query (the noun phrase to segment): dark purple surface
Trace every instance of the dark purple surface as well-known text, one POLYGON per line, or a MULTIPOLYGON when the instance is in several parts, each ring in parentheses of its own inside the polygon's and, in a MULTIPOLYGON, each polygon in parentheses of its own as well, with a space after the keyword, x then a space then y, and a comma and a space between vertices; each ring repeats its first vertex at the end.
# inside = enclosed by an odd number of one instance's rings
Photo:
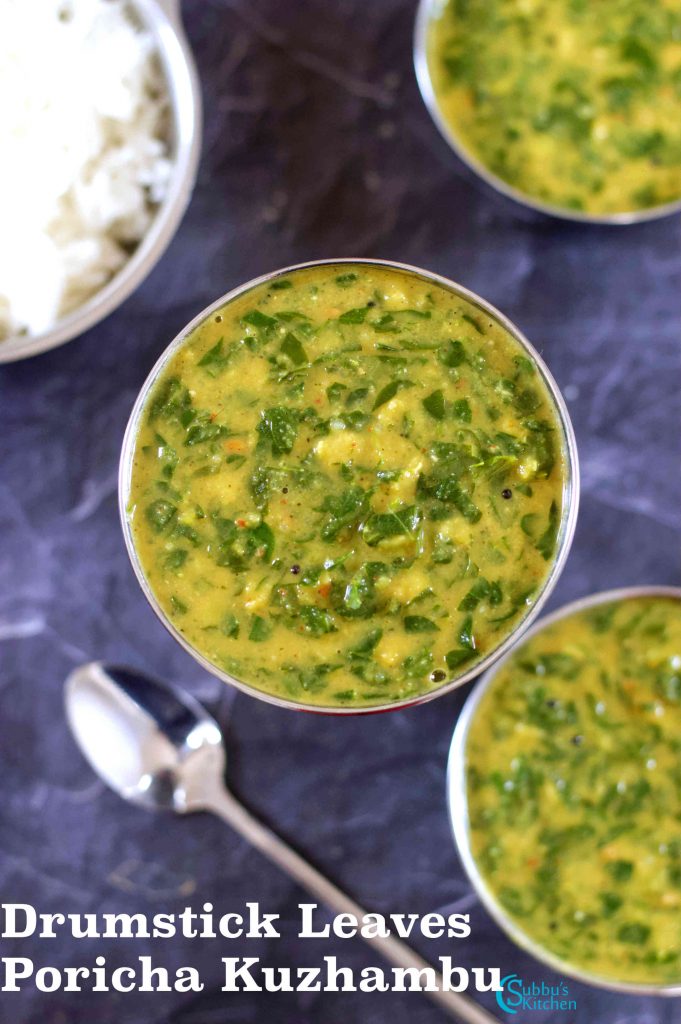
MULTIPOLYGON (((679 582, 681 373, 681 255, 678 217, 629 229, 582 228, 528 215, 477 184, 443 144, 421 103, 410 64, 414 4, 405 0, 230 0, 194 0, 183 8, 203 81, 206 110, 205 143, 198 186, 186 219, 166 256, 137 294, 104 323, 65 348, 0 370, 0 689, 3 698, 0 722, 0 892, 4 901, 29 901, 45 912, 165 912, 210 901, 222 912, 239 909, 248 898, 283 916, 285 934, 279 942, 28 940, 2 943, 2 955, 32 956, 38 964, 89 964, 101 951, 115 967, 150 951, 159 965, 197 965, 207 986, 202 995, 0 995, 2 1024, 237 1024, 265 1020, 270 1024, 440 1024, 445 1015, 418 994, 221 995, 220 956, 262 955, 265 965, 313 965, 331 953, 355 967, 381 961, 358 940, 301 943, 295 938, 294 911, 303 894, 216 820, 157 818, 125 805, 95 780, 69 738, 62 711, 62 679, 78 663, 95 657, 130 663, 188 686, 217 713, 229 736, 231 784, 243 800, 369 909, 423 913, 444 907, 471 910, 474 932, 466 943, 419 942, 424 956, 455 955, 463 965, 499 965, 530 980, 551 981, 552 973, 517 950, 486 917, 463 876, 450 839, 444 797, 444 773, 450 734, 465 692, 401 713, 346 720, 294 714, 234 694, 203 674, 166 634, 146 604, 127 561, 116 516, 116 470, 122 432, 136 392, 163 346, 203 306, 234 285, 279 266, 316 257, 379 256, 422 265, 471 287, 505 311, 541 350, 565 393, 579 438, 584 496, 575 545, 551 604, 615 585, 679 582)), ((578 1013, 533 1013, 509 1019, 576 1024, 670 1024, 681 1019, 679 1003, 606 994, 574 983, 578 1013)))

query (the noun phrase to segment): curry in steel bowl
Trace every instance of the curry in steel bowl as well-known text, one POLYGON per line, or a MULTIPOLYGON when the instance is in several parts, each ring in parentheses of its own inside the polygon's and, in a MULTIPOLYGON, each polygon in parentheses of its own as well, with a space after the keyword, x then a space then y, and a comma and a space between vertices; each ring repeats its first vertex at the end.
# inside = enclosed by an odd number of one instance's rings
POLYGON ((457 841, 467 867, 488 906, 513 937, 562 972, 614 987, 660 990, 681 989, 681 591, 645 588, 636 592, 614 592, 571 606, 539 626, 481 683, 456 730, 450 766, 450 804, 457 841), (460 785, 467 814, 461 812, 460 785))
POLYGON ((220 673, 279 701, 331 708, 367 708, 411 701, 471 672, 515 632, 542 599, 569 542, 575 514, 575 462, 571 432, 545 369, 500 317, 440 279, 389 264, 368 261, 313 264, 273 276, 216 306, 170 349, 135 415, 123 491, 133 558, 153 599, 181 639, 220 673))
POLYGON ((423 73, 426 96, 446 135, 471 161, 520 198, 550 210, 599 219, 629 219, 666 211, 681 200, 681 10, 675 0, 452 0, 423 0, 423 73))

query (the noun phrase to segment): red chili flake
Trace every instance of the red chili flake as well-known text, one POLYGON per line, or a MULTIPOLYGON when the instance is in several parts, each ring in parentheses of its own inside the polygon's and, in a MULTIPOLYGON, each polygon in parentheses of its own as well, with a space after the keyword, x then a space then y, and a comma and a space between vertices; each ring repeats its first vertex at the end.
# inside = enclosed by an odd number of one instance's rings
POLYGON ((237 526, 242 528, 246 526, 246 520, 242 519, 237 519, 236 522, 237 526))

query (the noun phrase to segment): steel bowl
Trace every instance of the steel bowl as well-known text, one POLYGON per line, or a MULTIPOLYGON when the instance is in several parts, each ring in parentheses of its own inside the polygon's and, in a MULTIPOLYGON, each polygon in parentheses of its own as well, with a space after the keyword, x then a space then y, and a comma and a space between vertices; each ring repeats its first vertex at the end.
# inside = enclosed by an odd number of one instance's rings
POLYGON ((130 7, 134 14, 154 38, 168 89, 171 109, 171 129, 170 148, 172 168, 166 196, 159 205, 149 229, 121 269, 87 301, 57 322, 53 328, 38 335, 17 335, 0 342, 0 363, 10 362, 32 356, 58 346, 76 337, 100 321, 121 304, 144 280, 162 256, 176 231, 187 206, 195 183, 201 146, 202 114, 200 86, 194 61, 181 25, 179 0, 131 0, 130 7))
MULTIPOLYGON (((466 781, 466 746, 469 730, 481 700, 498 672, 522 644, 501 658, 489 669, 470 694, 457 721, 449 752, 446 787, 450 824, 460 859, 471 883, 487 912, 515 943, 537 959, 561 974, 603 989, 642 995, 674 996, 681 995, 681 984, 659 986, 613 980, 581 969, 551 953, 526 934, 509 916, 488 886, 479 870, 471 848, 466 781)), ((607 591, 576 600, 540 620, 525 634, 523 642, 532 638, 557 621, 588 608, 610 602, 639 597, 665 597, 681 600, 681 588, 668 586, 638 586, 607 591)))
POLYGON ((336 714, 375 713, 421 703, 441 696, 477 676, 513 645, 519 636, 537 615, 552 591, 564 566, 574 534, 579 502, 579 473, 576 441, 566 405, 551 374, 536 350, 525 337, 506 317, 487 302, 465 288, 437 274, 397 262, 384 260, 343 258, 318 260, 287 267, 257 278, 223 295, 201 312, 177 335, 152 368, 136 400, 128 422, 123 442, 119 471, 119 510, 127 551, 139 583, 152 608, 171 635, 208 671, 224 681, 264 701, 284 707, 336 714), (168 362, 195 328, 226 304, 260 285, 299 270, 313 267, 355 265, 385 267, 415 275, 424 280, 441 286, 469 302, 508 331, 533 360, 556 407, 562 430, 562 445, 566 467, 566 477, 562 499, 562 513, 553 564, 540 593, 514 631, 475 666, 426 693, 382 705, 348 708, 311 705, 274 696, 232 676, 209 661, 185 639, 161 609, 141 567, 134 544, 128 511, 134 447, 140 421, 151 391, 168 362))
POLYGON ((421 94, 427 108, 441 135, 461 161, 491 188, 532 211, 561 219, 578 223, 623 226, 654 220, 681 212, 681 196, 678 200, 645 209, 604 214, 590 214, 543 202, 514 187, 495 174, 466 147, 443 116, 434 90, 428 63, 428 37, 431 20, 443 7, 445 0, 420 0, 416 17, 413 44, 413 57, 416 76, 421 94))

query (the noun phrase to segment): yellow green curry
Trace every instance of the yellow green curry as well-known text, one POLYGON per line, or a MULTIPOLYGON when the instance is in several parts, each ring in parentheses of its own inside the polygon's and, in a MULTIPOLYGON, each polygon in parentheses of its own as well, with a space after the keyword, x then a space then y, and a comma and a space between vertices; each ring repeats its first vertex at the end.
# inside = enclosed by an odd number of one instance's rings
POLYGON ((625 213, 681 199, 681 4, 673 0, 448 0, 433 18, 429 30, 428 63, 436 99, 444 119, 466 150, 507 184, 543 203, 592 214, 625 213))
POLYGON ((597 605, 556 622, 525 642, 499 671, 474 714, 467 741, 467 789, 473 855, 490 890, 517 926, 539 945, 573 966, 610 980, 657 985, 681 983, 681 603, 673 598, 644 597, 597 605))
POLYGON ((565 465, 562 428, 542 377, 517 340, 482 310, 429 279, 377 265, 333 264, 295 271, 249 290, 206 319, 176 350, 154 385, 142 413, 132 467, 129 516, 141 567, 162 609, 188 642, 220 669, 268 693, 309 704, 333 706, 384 704, 417 695, 465 671, 504 640, 526 615, 551 570, 561 519, 565 465))

